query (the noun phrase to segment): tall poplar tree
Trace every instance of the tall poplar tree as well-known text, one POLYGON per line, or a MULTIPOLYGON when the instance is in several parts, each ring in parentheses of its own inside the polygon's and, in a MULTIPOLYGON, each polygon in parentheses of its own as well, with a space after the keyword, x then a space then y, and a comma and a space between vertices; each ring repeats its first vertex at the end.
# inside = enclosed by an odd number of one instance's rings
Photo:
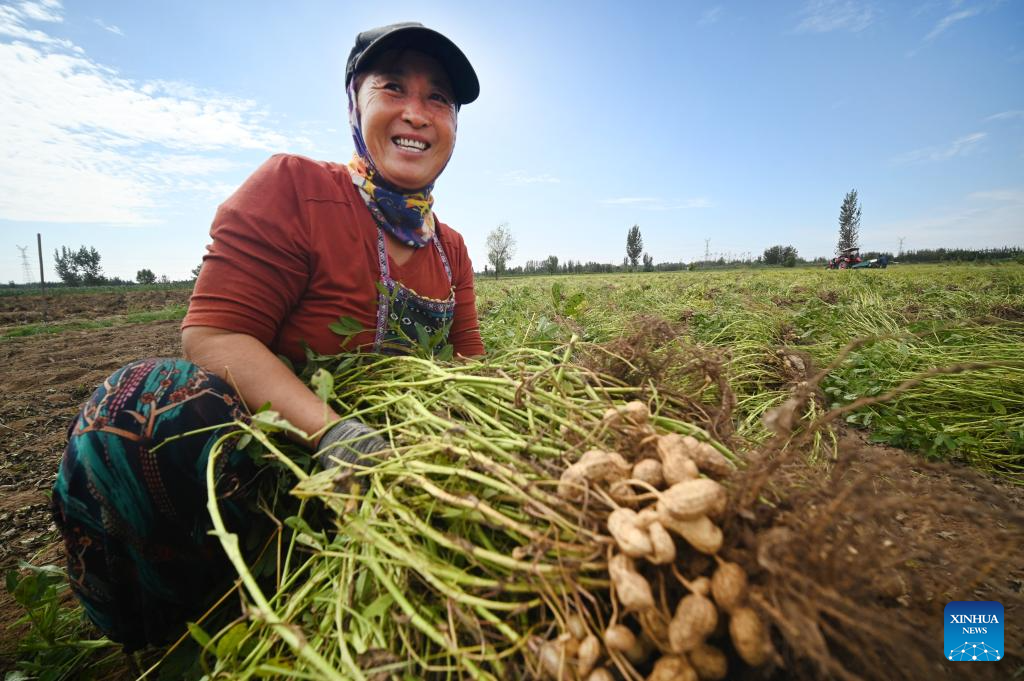
POLYGON ((861 208, 858 203, 857 191, 854 189, 846 194, 841 207, 839 218, 839 237, 837 247, 837 254, 846 249, 859 247, 859 231, 861 216, 861 208))
POLYGON ((643 244, 639 226, 634 224, 630 229, 627 235, 626 250, 626 255, 632 268, 636 268, 643 250, 643 244))

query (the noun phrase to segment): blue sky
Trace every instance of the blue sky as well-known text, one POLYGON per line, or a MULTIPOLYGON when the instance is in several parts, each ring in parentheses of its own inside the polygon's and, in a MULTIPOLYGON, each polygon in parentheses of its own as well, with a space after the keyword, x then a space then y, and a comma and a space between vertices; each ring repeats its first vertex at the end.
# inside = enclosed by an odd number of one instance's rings
POLYGON ((639 223, 647 251, 658 261, 699 259, 709 238, 711 254, 758 254, 771 244, 793 244, 805 258, 833 252, 840 203, 846 191, 857 188, 863 208, 861 246, 870 250, 920 247, 1024 245, 1024 0, 883 2, 853 0, 770 2, 600 2, 430 3, 260 2, 246 1, 152 3, 42 1, 0 3, 0 282, 23 280, 19 245, 33 245, 40 231, 51 280, 53 248, 86 244, 99 249, 106 274, 130 278, 142 267, 179 279, 201 261, 215 207, 270 154, 281 151, 346 162, 352 151, 342 84, 344 61, 358 30, 395 21, 418 20, 447 34, 465 50, 481 77, 481 98, 461 111, 455 156, 435 187, 436 213, 464 235, 477 269, 485 264, 484 238, 499 222, 508 222, 518 243, 514 264, 555 254, 561 259, 621 262, 628 227, 639 223))

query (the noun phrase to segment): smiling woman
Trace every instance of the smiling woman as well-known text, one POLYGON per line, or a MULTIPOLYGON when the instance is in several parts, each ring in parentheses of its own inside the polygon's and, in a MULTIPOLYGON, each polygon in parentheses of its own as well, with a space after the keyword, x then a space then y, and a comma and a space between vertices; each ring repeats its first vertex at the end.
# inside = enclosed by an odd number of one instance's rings
MULTIPOLYGON (((171 640, 204 609, 230 576, 225 556, 210 536, 204 475, 209 451, 220 430, 182 437, 194 429, 227 423, 266 403, 309 436, 302 439, 323 466, 371 463, 368 455, 388 449, 388 443, 357 420, 342 418, 310 391, 277 355, 302 364, 308 348, 325 355, 344 349, 400 353, 425 334, 464 358, 484 354, 476 317, 472 267, 462 236, 435 217, 431 189, 453 154, 459 108, 477 98, 480 84, 467 58, 448 38, 419 24, 405 22, 360 33, 349 56, 345 79, 356 156, 346 165, 281 154, 271 158, 219 207, 211 229, 212 239, 183 324, 182 343, 187 360, 142 360, 116 372, 90 398, 73 424, 53 494, 54 515, 65 539, 72 586, 94 623, 130 650, 171 640), (343 339, 330 329, 341 318, 351 318, 363 330, 343 339)), ((246 498, 255 474, 247 457, 228 457, 217 478, 223 501, 239 526, 251 526, 246 498)))

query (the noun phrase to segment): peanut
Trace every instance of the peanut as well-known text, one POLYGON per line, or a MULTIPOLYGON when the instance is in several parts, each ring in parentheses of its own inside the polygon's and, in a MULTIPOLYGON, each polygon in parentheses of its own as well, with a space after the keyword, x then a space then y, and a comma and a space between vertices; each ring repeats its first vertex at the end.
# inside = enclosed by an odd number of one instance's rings
POLYGON ((728 670, 728 663, 725 654, 717 648, 704 642, 688 653, 689 660, 701 681, 720 681, 726 678, 728 670))
POLYGON ((669 638, 672 651, 679 654, 688 652, 704 641, 709 634, 714 631, 718 621, 718 613, 712 601, 704 596, 691 593, 680 600, 673 618, 669 626, 669 638))
POLYGON ((626 508, 618 508, 609 515, 607 525, 609 532, 615 540, 621 551, 629 557, 643 557, 652 553, 653 547, 649 534, 638 526, 638 514, 633 510, 626 508))
POLYGON ((747 576, 742 567, 735 563, 720 561, 718 567, 711 578, 711 588, 713 597, 717 605, 725 612, 730 612, 742 604, 746 596, 747 586, 747 576))
POLYGON ((655 664, 650 675, 647 677, 646 681, 698 681, 698 677, 696 672, 683 655, 663 655, 655 664))
POLYGON ((773 651, 766 629, 758 614, 753 610, 747 607, 737 607, 731 614, 729 630, 734 647, 741 658, 749 665, 754 667, 761 666, 770 659, 773 651))
POLYGON ((670 514, 679 519, 687 519, 705 515, 714 515, 720 513, 724 510, 727 499, 725 488, 720 484, 713 480, 705 478, 700 478, 676 483, 660 494, 659 507, 663 505, 670 514))

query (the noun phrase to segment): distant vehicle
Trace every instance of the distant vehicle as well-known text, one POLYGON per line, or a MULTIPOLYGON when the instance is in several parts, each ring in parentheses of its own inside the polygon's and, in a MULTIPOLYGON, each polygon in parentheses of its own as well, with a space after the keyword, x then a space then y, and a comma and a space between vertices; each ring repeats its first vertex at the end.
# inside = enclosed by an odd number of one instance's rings
POLYGON ((884 254, 876 258, 870 259, 859 263, 852 266, 853 269, 870 268, 886 268, 888 264, 888 256, 884 254))
POLYGON ((839 255, 832 259, 827 265, 827 269, 846 269, 855 267, 862 263, 859 253, 859 248, 846 248, 841 251, 839 255))
POLYGON ((876 268, 886 268, 889 263, 888 255, 884 254, 878 257, 866 261, 861 258, 859 252, 859 248, 846 248, 826 265, 826 269, 853 269, 876 268))

